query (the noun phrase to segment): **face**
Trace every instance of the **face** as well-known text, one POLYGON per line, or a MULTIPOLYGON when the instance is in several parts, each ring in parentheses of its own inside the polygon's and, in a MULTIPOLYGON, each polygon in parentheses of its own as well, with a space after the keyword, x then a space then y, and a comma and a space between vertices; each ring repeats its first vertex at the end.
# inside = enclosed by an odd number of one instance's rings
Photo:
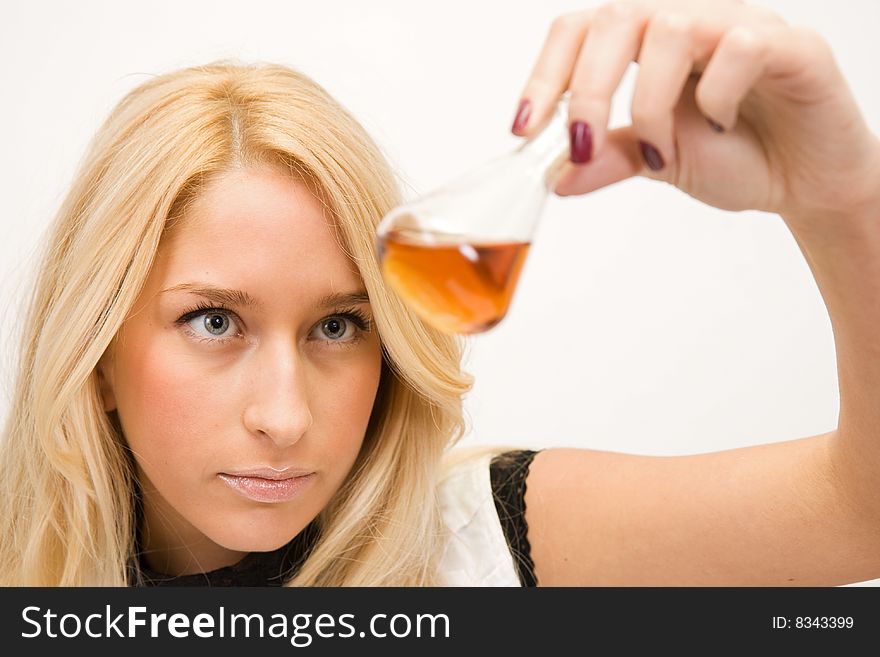
POLYGON ((163 240, 145 288, 98 368, 106 410, 117 410, 126 441, 134 455, 143 492, 144 523, 142 530, 149 566, 172 575, 206 571, 237 562, 246 552, 275 550, 297 535, 333 497, 348 474, 360 450, 378 388, 381 366, 381 348, 376 330, 371 328, 370 306, 357 269, 340 248, 322 208, 306 187, 280 172, 268 169, 234 170, 213 181, 163 240))

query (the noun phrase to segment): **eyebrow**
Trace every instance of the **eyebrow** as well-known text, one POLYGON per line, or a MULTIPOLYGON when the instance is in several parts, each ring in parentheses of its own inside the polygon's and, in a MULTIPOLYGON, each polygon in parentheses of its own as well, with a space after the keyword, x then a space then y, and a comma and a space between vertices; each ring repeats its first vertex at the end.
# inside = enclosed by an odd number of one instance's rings
MULTIPOLYGON (((253 297, 246 292, 240 290, 225 288, 221 288, 201 283, 182 283, 162 290, 160 294, 168 292, 185 291, 202 297, 214 303, 240 307, 260 308, 261 304, 253 297)), ((366 290, 360 289, 352 292, 328 294, 318 300, 316 307, 323 309, 343 305, 363 304, 371 302, 366 290)))

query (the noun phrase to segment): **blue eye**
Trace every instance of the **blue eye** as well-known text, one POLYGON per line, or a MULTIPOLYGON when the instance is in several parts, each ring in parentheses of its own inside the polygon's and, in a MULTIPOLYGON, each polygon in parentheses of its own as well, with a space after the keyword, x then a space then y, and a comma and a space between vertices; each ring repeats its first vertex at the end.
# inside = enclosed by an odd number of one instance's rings
POLYGON ((354 332, 355 328, 353 324, 349 322, 344 318, 340 317, 331 317, 321 322, 320 327, 325 336, 333 340, 340 340, 350 336, 350 334, 354 332))
POLYGON ((316 339, 329 343, 343 345, 353 345, 370 332, 373 323, 361 310, 353 308, 339 311, 335 314, 322 319, 313 330, 313 334, 317 332, 316 339))
POLYGON ((197 337, 208 341, 228 339, 234 337, 240 333, 240 328, 230 312, 219 308, 207 308, 203 309, 196 309, 187 313, 178 320, 179 324, 184 325, 197 337))
POLYGON ((205 329, 214 336, 222 336, 231 324, 228 316, 218 313, 213 313, 203 315, 203 324, 205 329))

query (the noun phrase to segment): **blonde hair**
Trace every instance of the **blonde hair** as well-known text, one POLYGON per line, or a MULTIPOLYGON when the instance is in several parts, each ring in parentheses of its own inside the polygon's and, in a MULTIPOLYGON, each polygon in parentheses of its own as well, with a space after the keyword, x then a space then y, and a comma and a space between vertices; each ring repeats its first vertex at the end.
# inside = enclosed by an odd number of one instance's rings
POLYGON ((289 585, 411 586, 436 584, 436 562, 444 537, 436 490, 443 454, 464 431, 461 401, 472 380, 460 370, 462 343, 419 322, 383 284, 377 266, 373 235, 378 220, 400 200, 390 166, 363 129, 324 89, 305 76, 282 66, 217 63, 155 77, 126 95, 99 130, 52 228, 25 326, 17 380, 3 440, 0 469, 0 583, 8 585, 123 585, 131 583, 127 569, 136 553, 135 471, 118 424, 102 408, 95 367, 127 316, 149 272, 163 232, 213 177, 231 168, 270 163, 279 165, 310 186, 336 223, 341 246, 357 266, 369 295, 383 348, 382 379, 361 453, 343 486, 318 517, 319 539, 289 585))

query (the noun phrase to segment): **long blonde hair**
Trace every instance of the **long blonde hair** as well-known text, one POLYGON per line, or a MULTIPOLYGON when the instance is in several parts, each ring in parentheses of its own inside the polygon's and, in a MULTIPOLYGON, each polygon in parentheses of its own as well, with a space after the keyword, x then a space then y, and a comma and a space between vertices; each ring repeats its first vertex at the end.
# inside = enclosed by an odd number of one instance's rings
POLYGON ((278 164, 309 185, 335 221, 341 245, 358 268, 368 291, 383 347, 383 378, 361 452, 346 482, 317 518, 321 536, 289 585, 411 586, 436 584, 436 560, 444 538, 436 490, 443 454, 464 432, 461 401, 472 380, 460 370, 462 343, 423 324, 383 285, 376 261, 373 232, 379 219, 400 200, 390 166, 364 130, 325 90, 307 77, 283 66, 218 63, 157 76, 126 95, 100 128, 51 229, 25 325, 16 382, 0 455, 0 583, 11 585, 126 585, 136 548, 135 478, 131 460, 118 424, 102 409, 95 366, 123 323, 149 273, 163 232, 213 177, 229 169, 267 163, 278 164))

